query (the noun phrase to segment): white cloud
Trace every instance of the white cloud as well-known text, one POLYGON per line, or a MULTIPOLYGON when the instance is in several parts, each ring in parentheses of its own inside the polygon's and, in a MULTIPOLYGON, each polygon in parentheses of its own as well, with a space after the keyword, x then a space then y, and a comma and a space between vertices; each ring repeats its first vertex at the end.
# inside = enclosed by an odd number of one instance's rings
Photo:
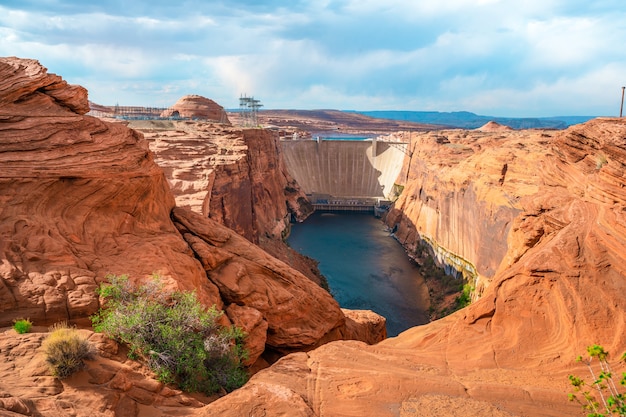
POLYGON ((526 38, 531 50, 528 58, 532 64, 543 67, 563 67, 584 64, 594 60, 611 46, 613 37, 610 31, 606 30, 606 21, 584 17, 576 17, 574 18, 558 18, 546 21, 532 21, 527 24, 526 38))
POLYGON ((225 3, 192 1, 184 7, 166 2, 132 2, 122 10, 107 9, 102 3, 87 4, 65 0, 37 4, 29 10, 30 1, 9 1, 0 6, 0 55, 15 55, 37 59, 72 83, 79 79, 100 101, 127 100, 152 106, 181 94, 199 93, 221 101, 226 107, 236 105, 239 94, 245 93, 261 99, 270 106, 367 109, 464 110, 512 115, 570 113, 602 114, 609 111, 612 86, 625 84, 626 49, 619 47, 626 36, 626 13, 620 0, 587 3, 580 0, 444 0, 433 2, 403 0, 338 0, 283 2, 256 2, 242 0, 225 3))

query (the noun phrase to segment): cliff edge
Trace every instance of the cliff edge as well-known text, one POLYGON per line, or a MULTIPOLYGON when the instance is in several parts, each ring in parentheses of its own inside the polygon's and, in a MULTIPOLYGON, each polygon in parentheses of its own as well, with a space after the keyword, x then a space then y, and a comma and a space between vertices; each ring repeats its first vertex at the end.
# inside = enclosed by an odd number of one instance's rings
POLYGON ((111 123, 84 114, 89 111, 86 89, 70 85, 31 59, 1 58, 0 67, 0 247, 0 357, 0 411, 28 415, 137 415, 141 412, 154 415, 201 405, 210 399, 195 400, 161 384, 147 370, 132 361, 121 363, 114 343, 89 334, 97 342, 100 355, 77 379, 61 381, 48 375, 40 348, 46 326, 63 320, 89 328, 89 318, 101 305, 95 289, 110 274, 128 274, 133 282, 143 282, 158 274, 167 289, 194 290, 203 304, 226 310, 226 320, 245 328, 251 364, 271 349, 273 355, 299 350, 307 350, 328 341, 348 337, 385 337, 380 333, 372 336, 373 327, 353 313, 342 311, 327 291, 224 225, 185 208, 177 207, 164 172, 156 163, 144 135, 119 123, 111 123), (36 333, 18 337, 8 326, 21 317, 34 321, 36 333), (111 363, 105 355, 116 356, 111 363))
POLYGON ((557 416, 582 414, 579 406, 566 400, 570 388, 567 374, 586 375, 586 369, 574 359, 590 345, 600 343, 617 358, 626 348, 626 300, 623 296, 626 283, 626 196, 626 122, 619 119, 598 119, 560 131, 502 131, 492 132, 455 130, 406 135, 412 141, 399 182, 405 187, 386 220, 410 254, 422 243, 428 243, 440 261, 459 270, 476 289, 472 305, 438 321, 411 329, 371 347, 355 342, 333 342, 310 352, 290 355, 255 376, 245 387, 199 411, 197 415, 251 415, 259 410, 301 416, 456 416, 479 415, 502 416, 557 416))

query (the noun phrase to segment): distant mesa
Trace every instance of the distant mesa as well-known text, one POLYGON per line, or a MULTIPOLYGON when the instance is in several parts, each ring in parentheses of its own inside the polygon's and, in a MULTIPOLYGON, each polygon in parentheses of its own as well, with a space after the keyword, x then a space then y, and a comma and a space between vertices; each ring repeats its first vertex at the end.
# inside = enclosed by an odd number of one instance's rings
POLYGON ((511 127, 504 125, 498 123, 494 121, 490 121, 488 122, 482 126, 476 129, 478 131, 488 132, 509 131, 513 130, 511 127))
POLYGON ((181 98, 171 107, 160 113, 161 118, 177 118, 207 120, 230 124, 230 122, 224 108, 212 100, 199 95, 186 95, 181 98))

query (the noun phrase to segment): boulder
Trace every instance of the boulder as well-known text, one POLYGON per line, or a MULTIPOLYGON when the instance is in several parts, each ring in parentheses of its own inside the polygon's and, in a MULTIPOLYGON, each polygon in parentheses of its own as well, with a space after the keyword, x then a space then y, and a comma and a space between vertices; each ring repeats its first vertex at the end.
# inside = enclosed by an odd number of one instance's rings
POLYGON ((210 281, 219 288, 220 294, 225 303, 249 307, 259 311, 268 325, 266 344, 277 350, 309 347, 318 343, 321 338, 332 330, 344 325, 345 318, 339 306, 329 293, 286 264, 268 254, 241 236, 209 218, 203 217, 187 209, 175 208, 172 213, 175 222, 181 233, 201 262, 210 281))
POLYGON ((186 95, 181 98, 171 107, 161 113, 161 117, 169 118, 170 117, 179 117, 189 119, 193 119, 218 122, 225 124, 230 124, 229 120, 224 108, 211 99, 197 95, 186 95))

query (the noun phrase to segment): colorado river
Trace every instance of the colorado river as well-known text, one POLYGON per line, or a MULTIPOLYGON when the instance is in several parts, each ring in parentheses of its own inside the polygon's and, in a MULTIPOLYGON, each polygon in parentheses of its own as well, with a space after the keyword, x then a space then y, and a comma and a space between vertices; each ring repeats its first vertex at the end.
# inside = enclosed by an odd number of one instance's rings
POLYGON ((292 225, 292 230, 288 242, 292 248, 319 261, 319 269, 326 276, 332 294, 343 308, 372 310, 386 317, 388 336, 394 336, 412 326, 428 323, 428 290, 417 266, 409 260, 401 245, 386 231, 383 223, 370 214, 342 213, 315 213, 304 222, 292 225))

